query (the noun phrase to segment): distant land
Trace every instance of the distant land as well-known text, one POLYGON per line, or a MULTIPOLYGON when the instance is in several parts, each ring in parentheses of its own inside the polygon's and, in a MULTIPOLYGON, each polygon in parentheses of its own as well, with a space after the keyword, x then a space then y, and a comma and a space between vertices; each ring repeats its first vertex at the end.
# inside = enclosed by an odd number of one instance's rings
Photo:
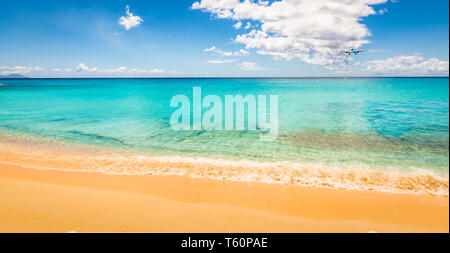
POLYGON ((8 75, 0 75, 0 78, 28 78, 28 77, 23 75, 17 74, 10 74, 8 75))

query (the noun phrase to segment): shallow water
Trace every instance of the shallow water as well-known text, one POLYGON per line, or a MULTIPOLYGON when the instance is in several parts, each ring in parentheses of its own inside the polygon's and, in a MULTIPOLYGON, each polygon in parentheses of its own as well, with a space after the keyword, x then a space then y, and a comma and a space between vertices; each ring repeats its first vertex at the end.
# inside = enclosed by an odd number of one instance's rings
POLYGON ((41 79, 1 80, 0 93, 0 138, 9 139, 25 134, 42 137, 63 142, 121 149, 141 153, 254 161, 259 162, 287 162, 331 166, 335 168, 358 168, 407 172, 420 172, 427 171, 448 177, 449 155, 449 78, 369 78, 337 79, 318 79, 41 79), (278 95, 279 105, 279 137, 273 142, 259 141, 259 131, 173 131, 169 122, 171 114, 176 109, 169 106, 170 100, 174 95, 185 94, 192 100, 192 87, 202 87, 202 96, 213 94, 222 98, 226 95, 278 95))

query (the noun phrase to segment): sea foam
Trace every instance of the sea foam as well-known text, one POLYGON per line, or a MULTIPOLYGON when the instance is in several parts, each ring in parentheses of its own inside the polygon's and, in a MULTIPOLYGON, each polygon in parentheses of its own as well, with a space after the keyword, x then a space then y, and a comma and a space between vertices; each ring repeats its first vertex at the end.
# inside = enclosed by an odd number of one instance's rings
POLYGON ((446 176, 423 170, 416 170, 412 172, 391 171, 352 167, 335 167, 318 164, 283 162, 261 162, 246 160, 233 160, 198 157, 142 154, 115 150, 99 149, 94 151, 78 147, 69 149, 65 147, 51 148, 27 146, 13 144, 13 146, 0 143, 0 163, 7 163, 40 169, 49 169, 84 172, 99 172, 107 174, 130 175, 175 175, 218 180, 226 180, 247 182, 272 183, 290 185, 323 187, 334 189, 377 191, 400 193, 427 194, 442 196, 449 196, 449 180, 446 176))

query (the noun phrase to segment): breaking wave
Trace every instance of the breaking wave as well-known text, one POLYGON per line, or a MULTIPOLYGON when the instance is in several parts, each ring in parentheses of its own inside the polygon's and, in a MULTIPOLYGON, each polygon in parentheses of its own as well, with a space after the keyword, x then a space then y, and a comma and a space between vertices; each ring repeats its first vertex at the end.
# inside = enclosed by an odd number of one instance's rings
POLYGON ((289 162, 261 162, 245 160, 233 160, 209 158, 180 156, 143 154, 122 150, 114 150, 73 145, 69 146, 65 144, 55 145, 41 145, 0 142, 0 163, 6 163, 41 169, 52 169, 70 171, 99 172, 109 174, 138 175, 179 175, 193 177, 207 178, 217 180, 226 180, 250 182, 273 183, 291 185, 324 187, 335 189, 368 190, 401 193, 428 194, 442 196, 449 196, 449 180, 448 175, 441 175, 428 171, 415 168, 414 172, 393 170, 377 170, 360 167, 335 167, 327 165, 289 162))

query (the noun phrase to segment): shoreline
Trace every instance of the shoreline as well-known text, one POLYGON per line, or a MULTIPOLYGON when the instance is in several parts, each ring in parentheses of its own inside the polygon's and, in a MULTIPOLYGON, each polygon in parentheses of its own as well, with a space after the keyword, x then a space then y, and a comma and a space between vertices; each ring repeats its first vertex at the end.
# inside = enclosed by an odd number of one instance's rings
POLYGON ((334 167, 317 164, 307 164, 288 162, 268 162, 245 160, 236 160, 190 156, 150 154, 111 148, 98 147, 84 144, 76 144, 50 140, 45 138, 36 137, 28 139, 17 138, 0 141, 0 163, 26 167, 42 170, 55 170, 71 172, 100 172, 106 174, 129 175, 148 175, 161 176, 180 175, 195 178, 205 178, 220 181, 229 181, 251 183, 263 183, 345 190, 370 191, 384 192, 394 194, 430 195, 449 197, 449 180, 448 175, 440 175, 429 171, 413 172, 406 172, 387 169, 383 170, 353 167, 334 167))
POLYGON ((221 181, 202 178, 192 178, 184 176, 124 175, 109 175, 100 173, 70 172, 51 170, 39 170, 0 163, 0 232, 211 232, 370 232, 449 232, 449 206, 448 197, 406 194, 396 194, 372 191, 355 191, 250 182, 221 181))

